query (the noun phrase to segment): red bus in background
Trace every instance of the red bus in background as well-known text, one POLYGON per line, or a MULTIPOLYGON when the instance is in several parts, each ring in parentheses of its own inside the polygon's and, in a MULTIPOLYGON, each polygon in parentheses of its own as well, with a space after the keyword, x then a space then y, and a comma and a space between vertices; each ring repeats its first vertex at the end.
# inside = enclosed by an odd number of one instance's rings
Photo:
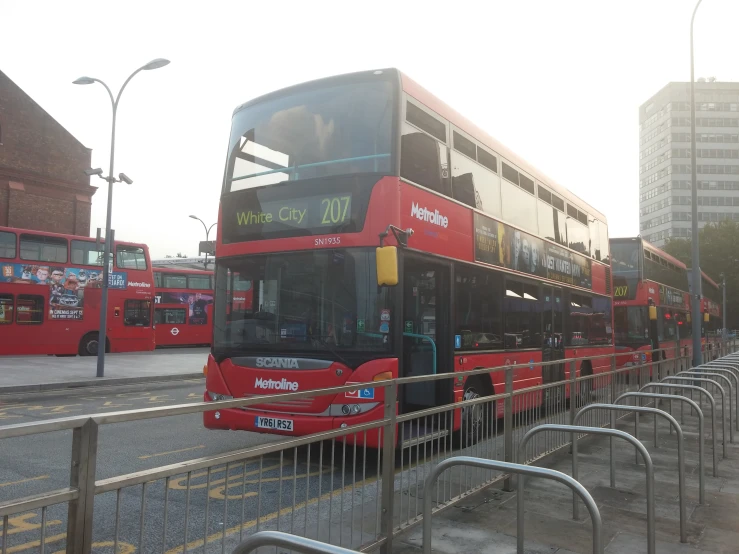
MULTIPOLYGON (((37 354, 76 355, 97 355, 103 264, 103 245, 90 238, 4 227, 0 227, 0 349, 0 355, 37 354)), ((106 352, 152 351, 155 347, 152 314, 154 283, 148 250, 146 245, 115 241, 110 271, 106 352)))
POLYGON ((617 359, 619 367, 642 364, 646 361, 675 358, 678 344, 683 354, 692 344, 692 332, 688 270, 685 264, 639 237, 633 238, 615 238, 610 240, 611 261, 613 273, 614 321, 616 340, 616 350, 625 354, 617 359), (650 320, 649 305, 656 306, 657 320, 650 320), (644 351, 659 350, 654 356, 644 351))
POLYGON ((154 318, 156 343, 157 347, 188 346, 210 346, 212 337, 213 272, 204 270, 171 268, 154 268, 155 292, 154 318))
MULTIPOLYGON (((609 369, 609 358, 590 358, 613 352, 611 282, 606 217, 544 175, 396 69, 385 69, 327 78, 272 93, 242 105, 234 113, 218 224, 213 345, 207 368, 205 400, 315 389, 394 378, 578 357, 577 374, 588 375, 609 369), (415 230, 405 246, 397 248, 398 285, 379 287, 375 249, 384 235, 386 245, 399 245, 389 226, 415 230), (251 308, 238 308, 239 291, 247 287, 253 293, 251 308)), ((383 418, 383 388, 349 393, 204 414, 205 427, 303 435, 383 418)), ((395 404, 401 414, 504 391, 502 371, 463 379, 438 380, 403 386, 395 404)), ((568 378, 569 365, 516 369, 515 389, 568 378)), ((417 429, 421 436, 461 430, 468 438, 482 421, 482 410, 455 411, 448 430, 417 429)), ((514 403, 514 411, 524 410, 522 394, 514 403)))
MULTIPOLYGON (((701 271, 702 282, 701 291, 702 295, 701 304, 702 331, 701 340, 703 346, 709 353, 717 348, 716 343, 721 340, 723 323, 721 314, 722 296, 718 283, 708 276, 705 272, 701 271)), ((689 273, 689 280, 692 284, 692 274, 689 273)))

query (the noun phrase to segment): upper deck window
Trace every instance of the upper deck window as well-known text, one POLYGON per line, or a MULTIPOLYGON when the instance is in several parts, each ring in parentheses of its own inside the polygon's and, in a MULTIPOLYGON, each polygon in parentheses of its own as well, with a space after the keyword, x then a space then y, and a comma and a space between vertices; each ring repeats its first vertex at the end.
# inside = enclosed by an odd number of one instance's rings
POLYGON ((341 85, 299 91, 248 106, 234 115, 231 139, 231 152, 224 191, 230 192, 283 182, 359 173, 389 173, 391 169, 393 98, 391 82, 376 81, 341 85))
POLYGON ((16 254, 16 234, 9 232, 0 232, 0 258, 15 258, 16 254))
POLYGON ((103 245, 101 242, 99 250, 95 242, 86 241, 72 240, 71 243, 71 263, 81 265, 91 265, 102 266, 104 256, 103 245))
POLYGON ((68 244, 66 239, 41 235, 21 234, 20 239, 20 256, 22 260, 63 263, 67 263, 68 244))
POLYGON ((118 245, 116 248, 116 263, 117 267, 122 269, 145 270, 148 268, 145 252, 143 248, 131 245, 118 245))

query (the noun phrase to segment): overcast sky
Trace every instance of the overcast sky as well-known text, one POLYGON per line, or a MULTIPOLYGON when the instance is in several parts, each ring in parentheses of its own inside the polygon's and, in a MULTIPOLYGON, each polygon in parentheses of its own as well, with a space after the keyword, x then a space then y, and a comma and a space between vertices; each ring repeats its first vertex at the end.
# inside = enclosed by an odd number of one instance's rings
MULTIPOLYGON (((378 67, 397 67, 553 178, 607 215, 612 237, 638 234, 638 106, 668 82, 689 79, 689 20, 696 0, 528 0, 327 2, 252 1, 195 3, 156 1, 109 2, 0 0, 1 39, 0 64, 2 70, 93 152, 93 167, 108 168, 111 105, 102 86, 72 86, 72 81, 82 74, 100 78, 116 90, 133 70, 156 57, 170 58, 170 66, 137 75, 125 91, 119 109, 115 175, 123 171, 134 180, 133 186, 115 185, 113 223, 118 238, 148 243, 154 258, 179 252, 193 256, 205 234, 201 225, 187 216, 194 213, 209 224, 215 221, 233 107, 263 93, 315 78, 378 67)), ((714 76, 723 81, 739 81, 736 35, 739 7, 737 0, 704 0, 696 18, 696 76, 714 76)), ((92 232, 105 224, 106 191, 102 187, 93 198, 92 232)))

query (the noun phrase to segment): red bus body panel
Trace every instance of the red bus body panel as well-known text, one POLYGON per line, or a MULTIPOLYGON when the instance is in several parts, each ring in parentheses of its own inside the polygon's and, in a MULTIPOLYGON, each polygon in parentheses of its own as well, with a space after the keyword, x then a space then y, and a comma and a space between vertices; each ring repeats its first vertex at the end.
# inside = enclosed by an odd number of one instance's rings
MULTIPOLYGON (((50 237, 58 241, 64 240, 67 244, 67 263, 21 260, 20 249, 16 241, 16 258, 0 258, 0 301, 12 298, 15 314, 8 319, 0 316, 0 355, 75 355, 79 353, 81 340, 90 333, 98 333, 100 317, 102 266, 71 263, 71 240, 95 243, 90 238, 1 227, 0 232, 39 237, 50 237), (60 272, 65 276, 58 282, 54 275, 60 272)), ((118 267, 116 255, 108 293, 107 337, 110 352, 149 351, 155 349, 154 330, 152 326, 151 309, 154 299, 154 282, 148 250, 145 245, 116 241, 115 246, 125 245, 143 249, 147 270, 118 267), (149 325, 126 324, 126 300, 148 301, 149 325)))

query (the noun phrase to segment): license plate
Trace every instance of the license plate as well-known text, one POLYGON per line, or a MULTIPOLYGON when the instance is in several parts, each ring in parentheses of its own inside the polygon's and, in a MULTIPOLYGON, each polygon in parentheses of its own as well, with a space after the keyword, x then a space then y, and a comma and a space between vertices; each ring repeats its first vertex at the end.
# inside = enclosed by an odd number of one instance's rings
POLYGON ((282 431, 293 431, 293 420, 257 416, 255 419, 255 426, 259 428, 282 431))

